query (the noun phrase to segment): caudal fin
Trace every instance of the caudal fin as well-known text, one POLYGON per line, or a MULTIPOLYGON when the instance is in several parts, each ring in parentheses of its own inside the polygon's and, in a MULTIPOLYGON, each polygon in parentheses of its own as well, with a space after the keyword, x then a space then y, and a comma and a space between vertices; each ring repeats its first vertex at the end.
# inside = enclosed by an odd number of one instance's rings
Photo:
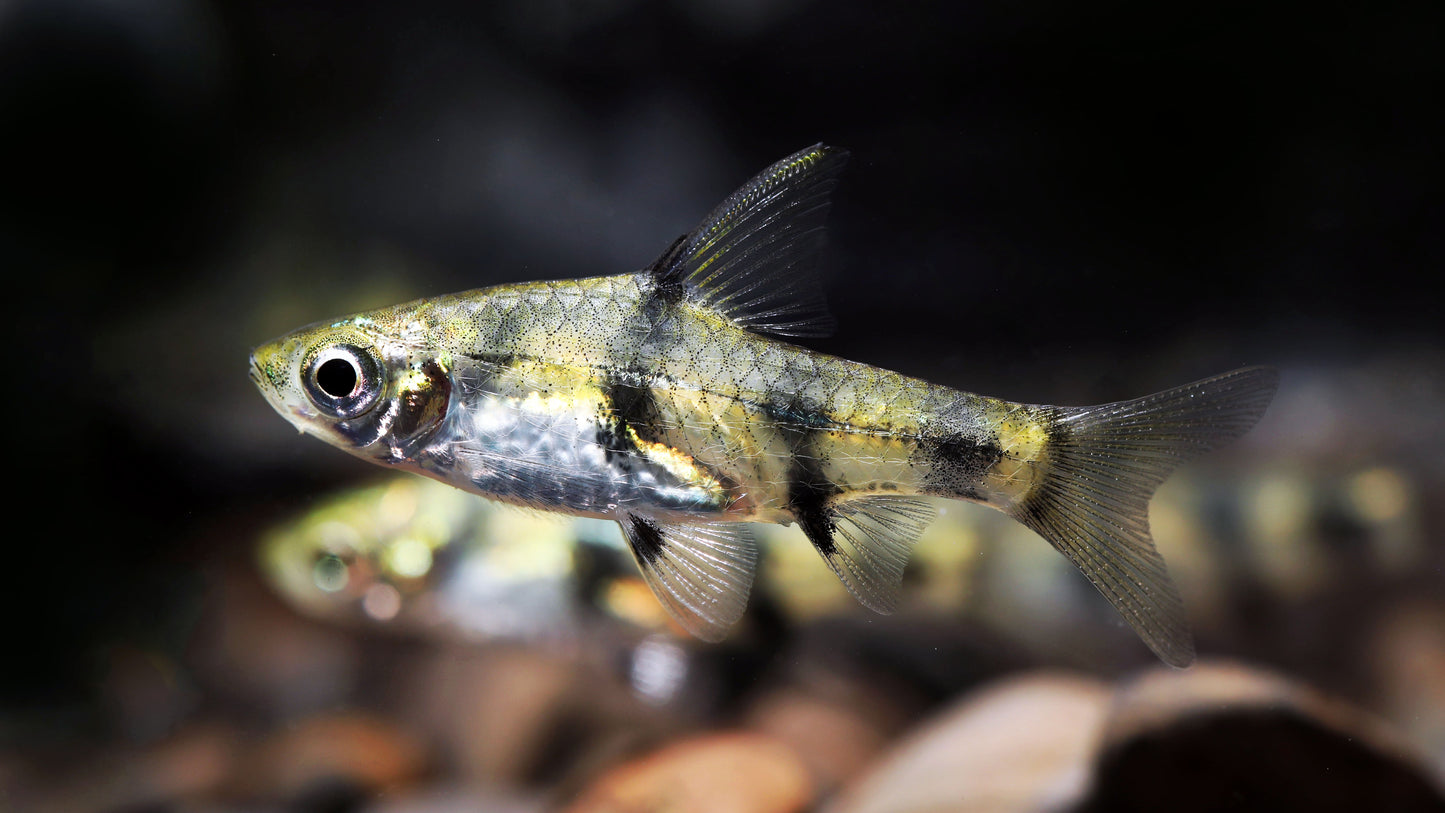
POLYGON ((1241 436, 1261 418, 1278 387, 1278 371, 1268 368, 1246 368, 1130 401, 1090 407, 1058 407, 1050 436, 1048 476, 1008 512, 1047 540, 1081 570, 1161 659, 1176 667, 1188 666, 1194 660, 1194 647, 1183 604, 1150 535, 1147 504, 1158 486, 1184 461, 1241 436))

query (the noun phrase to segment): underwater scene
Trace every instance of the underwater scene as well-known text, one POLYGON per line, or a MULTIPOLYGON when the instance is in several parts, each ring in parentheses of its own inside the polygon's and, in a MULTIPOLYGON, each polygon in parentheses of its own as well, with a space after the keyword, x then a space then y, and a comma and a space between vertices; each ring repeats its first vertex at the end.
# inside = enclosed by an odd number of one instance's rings
POLYGON ((655 0, 350 2, 16 0, 0 8, 0 267, 12 269, 15 330, 6 666, 0 670, 0 810, 121 813, 672 813, 920 813, 927 811, 1445 810, 1445 330, 1432 280, 1445 262, 1445 114, 1429 100, 1444 78, 1445 15, 1427 2, 1384 9, 1182 8, 655 0))

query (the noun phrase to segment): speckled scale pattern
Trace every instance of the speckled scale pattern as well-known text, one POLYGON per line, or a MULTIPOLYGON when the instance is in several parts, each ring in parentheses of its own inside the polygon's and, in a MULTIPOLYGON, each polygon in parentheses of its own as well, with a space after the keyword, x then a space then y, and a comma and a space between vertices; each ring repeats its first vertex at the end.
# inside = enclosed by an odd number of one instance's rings
MULTIPOLYGON (((715 312, 684 301, 659 305, 646 274, 505 286, 400 306, 395 320, 426 325, 426 333, 463 382, 459 407, 467 414, 496 409, 498 391, 524 399, 529 391, 556 396, 553 411, 594 404, 608 421, 609 388, 630 387, 647 393, 647 423, 629 426, 633 459, 623 461, 589 450, 561 456, 553 436, 547 461, 519 455, 517 420, 506 422, 507 432, 486 455, 510 455, 518 470, 487 482, 508 484, 502 497, 561 511, 602 514, 624 507, 653 511, 728 515, 735 518, 791 521, 786 502, 796 454, 810 455, 818 472, 837 487, 836 500, 876 493, 920 493, 981 499, 986 470, 938 472, 950 462, 942 448, 998 449, 994 416, 1017 413, 1020 406, 959 392, 863 364, 823 355, 743 330, 715 312), (613 481, 639 478, 695 485, 686 501, 669 498, 647 506, 644 495, 613 481), (550 482, 566 475, 588 483, 585 495, 550 482), (527 477, 548 479, 528 494, 527 477)), ((466 436, 476 423, 457 418, 434 445, 456 444, 463 454, 436 458, 465 462, 471 447, 488 441, 466 436)), ((607 426, 571 423, 564 429, 573 442, 596 447, 607 426)), ((560 424, 533 414, 527 420, 553 434, 564 431, 560 424)), ((472 481, 457 484, 477 489, 476 475, 463 465, 453 475, 472 481)), ((505 409, 526 411, 516 399, 505 409)))
POLYGON ((1147 500, 1182 460, 1246 431, 1263 413, 1277 385, 1277 374, 1263 367, 1241 370, 1140 399, 1097 407, 1036 407, 968 394, 862 364, 826 356, 763 335, 815 335, 828 323, 808 271, 818 251, 829 197, 847 152, 816 144, 765 169, 643 271, 629 275, 509 285, 410 303, 301 329, 255 350, 251 375, 273 406, 299 429, 374 462, 411 469, 492 498, 561 513, 619 520, 648 582, 677 620, 697 636, 716 641, 741 614, 756 559, 746 522, 796 522, 843 583, 867 606, 884 612, 894 607, 909 549, 933 515, 921 495, 971 500, 997 507, 1037 531, 1081 569, 1162 659, 1180 666, 1194 657, 1183 610, 1148 531, 1147 500), (319 372, 337 358, 351 364, 356 384, 351 392, 332 391, 319 372))

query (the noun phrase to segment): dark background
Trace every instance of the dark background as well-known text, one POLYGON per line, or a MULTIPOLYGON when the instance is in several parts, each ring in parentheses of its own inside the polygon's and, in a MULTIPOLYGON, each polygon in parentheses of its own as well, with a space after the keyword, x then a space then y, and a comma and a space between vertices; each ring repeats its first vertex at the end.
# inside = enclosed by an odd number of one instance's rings
MULTIPOLYGON (((1311 367, 1404 353, 1403 375, 1438 382, 1442 333, 1436 282, 1445 257, 1442 156, 1445 5, 1431 4, 862 3, 609 0, 473 3, 14 0, 0 4, 0 246, 10 323, 5 650, 0 699, 7 740, 110 737, 97 695, 107 652, 118 645, 183 650, 205 592, 204 570, 215 557, 244 556, 258 523, 365 468, 292 432, 252 390, 244 371, 249 347, 308 321, 409 298, 507 281, 617 273, 642 267, 754 171, 818 140, 849 147, 855 160, 837 195, 829 258, 838 334, 810 346, 1015 400, 1070 403, 1120 399, 1249 363, 1311 367)), ((1400 406, 1439 444, 1433 387, 1400 406)))

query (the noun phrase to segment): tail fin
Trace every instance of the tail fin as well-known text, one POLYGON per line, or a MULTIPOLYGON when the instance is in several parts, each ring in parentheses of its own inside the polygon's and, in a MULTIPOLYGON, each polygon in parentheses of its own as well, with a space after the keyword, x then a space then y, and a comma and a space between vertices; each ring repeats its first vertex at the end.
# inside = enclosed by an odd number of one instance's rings
POLYGON ((1047 540, 1081 570, 1161 659, 1176 667, 1186 667, 1194 660, 1194 647, 1183 604, 1150 535, 1147 506, 1155 490, 1182 462, 1244 434, 1262 417, 1278 386, 1278 371, 1267 368, 1246 368, 1138 399, 1093 407, 1059 407, 1050 434, 1048 476, 1008 512, 1047 540))

